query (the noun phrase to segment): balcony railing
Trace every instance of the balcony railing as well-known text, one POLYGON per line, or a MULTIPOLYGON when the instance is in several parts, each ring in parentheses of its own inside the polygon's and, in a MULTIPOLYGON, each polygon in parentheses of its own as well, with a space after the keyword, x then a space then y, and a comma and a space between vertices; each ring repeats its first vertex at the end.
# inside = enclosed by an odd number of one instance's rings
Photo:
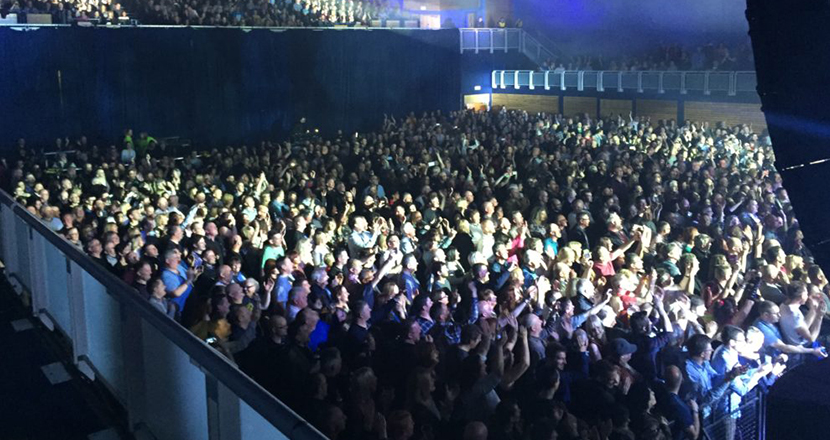
POLYGON ((706 96, 714 93, 732 96, 748 93, 756 93, 756 75, 754 71, 577 71, 539 71, 517 70, 497 70, 492 72, 492 89, 517 89, 572 90, 579 91, 657 93, 676 92, 682 95, 692 92, 699 92, 706 96))
POLYGON ((494 53, 498 51, 506 53, 511 50, 519 50, 521 47, 522 29, 482 28, 465 28, 460 30, 460 52, 463 53, 471 51, 475 53, 484 52, 494 53))
POLYGON ((460 53, 470 52, 477 53, 484 52, 493 53, 500 52, 519 51, 529 58, 538 65, 542 64, 545 60, 555 58, 553 52, 534 37, 522 29, 510 28, 461 28, 460 33, 460 53))
POLYGON ((32 314, 48 328, 57 332, 68 342, 72 362, 82 374, 106 387, 127 412, 129 430, 141 438, 204 440, 275 439, 321 440, 326 438, 290 409, 245 375, 220 354, 171 319, 155 310, 130 287, 100 266, 13 201, 6 192, 0 191, 0 256, 5 264, 7 276, 19 292, 28 296, 32 314))

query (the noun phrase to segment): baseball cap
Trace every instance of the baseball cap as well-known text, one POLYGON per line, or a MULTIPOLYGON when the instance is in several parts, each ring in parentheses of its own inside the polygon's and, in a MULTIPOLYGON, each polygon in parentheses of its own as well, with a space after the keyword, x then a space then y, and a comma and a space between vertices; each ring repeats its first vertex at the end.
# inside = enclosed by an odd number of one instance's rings
POLYGON ((613 351, 619 356, 635 353, 637 351, 637 347, 626 340, 622 338, 616 338, 610 341, 610 345, 613 351))

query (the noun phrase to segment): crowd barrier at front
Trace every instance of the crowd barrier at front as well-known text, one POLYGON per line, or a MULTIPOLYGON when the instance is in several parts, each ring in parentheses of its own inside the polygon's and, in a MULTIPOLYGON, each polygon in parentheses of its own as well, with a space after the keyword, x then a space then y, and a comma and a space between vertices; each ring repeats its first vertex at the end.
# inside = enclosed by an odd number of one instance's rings
POLYGON ((218 353, 177 323, 156 311, 130 287, 91 260, 80 250, 50 230, 4 192, 0 191, 0 252, 9 280, 31 309, 31 313, 65 340, 71 353, 71 360, 82 374, 102 384, 126 410, 129 429, 139 438, 205 440, 241 439, 278 439, 321 440, 325 437, 290 409, 245 375, 218 353))

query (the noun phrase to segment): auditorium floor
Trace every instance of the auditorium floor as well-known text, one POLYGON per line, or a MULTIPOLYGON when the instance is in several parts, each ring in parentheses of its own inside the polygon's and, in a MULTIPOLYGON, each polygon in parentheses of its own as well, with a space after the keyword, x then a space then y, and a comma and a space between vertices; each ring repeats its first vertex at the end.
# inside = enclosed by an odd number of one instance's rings
POLYGON ((123 429, 114 428, 118 417, 96 386, 80 377, 78 371, 66 364, 49 331, 38 321, 28 316, 4 277, 0 282, 0 374, 0 439, 7 440, 109 440, 132 438, 123 435, 123 429))

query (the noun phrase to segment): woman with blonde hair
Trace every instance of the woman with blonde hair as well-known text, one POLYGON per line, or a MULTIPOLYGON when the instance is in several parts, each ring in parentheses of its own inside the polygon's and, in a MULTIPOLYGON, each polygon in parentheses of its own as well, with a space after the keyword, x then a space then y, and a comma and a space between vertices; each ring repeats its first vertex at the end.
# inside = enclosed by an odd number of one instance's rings
POLYGON ((319 231, 314 234, 313 239, 314 246, 312 252, 312 260, 315 267, 321 267, 325 266, 325 256, 331 253, 327 243, 329 240, 329 235, 325 232, 319 231))
POLYGON ((556 263, 561 263, 566 265, 570 268, 576 262, 577 258, 577 253, 570 245, 561 249, 557 254, 556 259, 556 263))
POLYGON ((304 237, 298 240, 295 246, 294 252, 298 254, 300 261, 305 265, 309 265, 313 264, 313 247, 312 240, 304 237))

